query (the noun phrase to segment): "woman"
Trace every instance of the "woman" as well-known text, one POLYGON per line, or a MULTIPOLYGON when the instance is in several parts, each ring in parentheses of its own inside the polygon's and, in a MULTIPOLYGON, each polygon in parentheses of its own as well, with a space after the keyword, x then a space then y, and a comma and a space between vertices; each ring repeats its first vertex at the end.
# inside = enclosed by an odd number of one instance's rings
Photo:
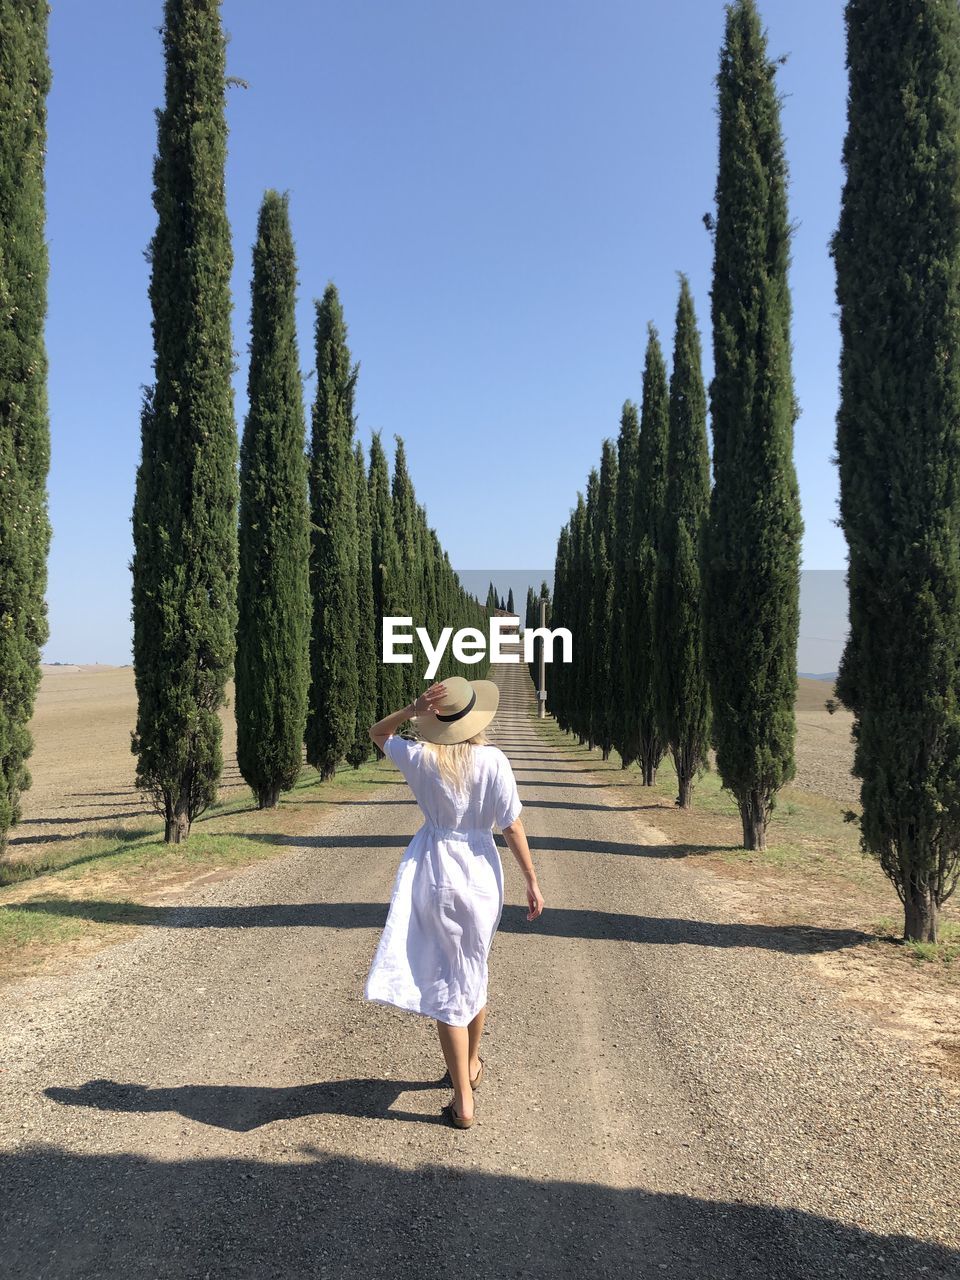
POLYGON ((488 955, 504 904, 503 868, 491 828, 499 826, 525 877, 529 920, 537 919, 544 906, 520 816, 521 805, 512 769, 503 751, 487 743, 483 733, 499 705, 499 688, 494 682, 453 677, 431 686, 412 703, 377 722, 368 730, 374 742, 401 769, 425 818, 402 856, 395 878, 387 920, 365 984, 365 998, 435 1018, 454 1094, 441 1112, 455 1128, 470 1128, 474 1118, 473 1091, 482 1079, 483 1063, 478 1051, 486 1013, 488 955), (396 731, 408 719, 413 720, 420 740, 398 737, 396 731))

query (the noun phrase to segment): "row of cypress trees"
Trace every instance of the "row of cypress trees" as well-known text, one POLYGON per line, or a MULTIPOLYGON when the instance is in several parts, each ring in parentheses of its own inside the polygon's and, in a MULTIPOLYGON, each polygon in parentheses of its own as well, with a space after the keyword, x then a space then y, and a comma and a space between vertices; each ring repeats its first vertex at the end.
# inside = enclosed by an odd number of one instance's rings
MULTIPOLYGON (((790 368, 789 234, 783 149, 774 76, 753 0, 729 4, 718 80, 720 143, 716 217, 704 219, 714 236, 712 319, 715 373, 710 388, 713 486, 709 487, 698 338, 686 282, 682 285, 669 390, 654 333, 648 346, 639 435, 633 405, 625 405, 615 465, 610 443, 558 542, 553 622, 574 628, 576 666, 553 668, 553 706, 563 727, 641 766, 649 783, 666 747, 674 753, 682 804, 712 742, 719 773, 739 802, 746 847, 761 847, 777 791, 794 776, 799 542, 802 530, 791 451, 796 406, 790 368)), ((836 698, 853 713, 854 775, 861 779, 861 812, 846 815, 859 826, 861 851, 878 859, 903 902, 905 938, 935 943, 940 911, 960 882, 960 16, 955 0, 924 0, 908 9, 892 0, 848 0, 845 9, 849 86, 841 216, 831 243, 842 339, 836 444, 840 481, 840 523, 848 542, 849 631, 836 680, 836 698)))
MULTIPOLYGON (((483 626, 486 612, 462 587, 414 491, 399 438, 392 481, 379 434, 373 436, 368 462, 354 434, 357 367, 351 359, 341 301, 332 283, 316 305, 314 339, 317 381, 308 448, 295 324, 296 261, 286 197, 268 190, 260 210, 253 262, 248 414, 238 452, 232 404, 229 282, 232 260, 223 181, 226 148, 224 46, 218 0, 165 0, 166 101, 159 119, 154 194, 158 220, 150 251, 156 379, 144 398, 134 514, 133 607, 137 726, 132 738, 139 786, 152 794, 170 841, 181 841, 216 794, 222 763, 220 717, 228 677, 235 674, 238 766, 262 807, 273 806, 298 778, 304 757, 328 780, 343 760, 356 767, 372 754, 367 726, 424 688, 420 667, 380 662, 380 619, 403 614, 436 634, 440 625, 483 626)), ((478 674, 447 655, 438 674, 478 674)))
POLYGON ((557 544, 552 624, 568 626, 575 637, 573 665, 553 667, 552 707, 560 725, 607 756, 616 749, 625 768, 636 761, 648 786, 668 749, 676 766, 679 806, 690 807, 694 783, 715 747, 718 773, 739 804, 745 848, 765 848, 767 824, 780 788, 793 777, 801 516, 791 448, 796 407, 790 363, 789 235, 785 163, 772 64, 753 0, 729 4, 719 74, 720 151, 715 218, 706 219, 714 237, 712 313, 715 376, 705 388, 700 336, 688 279, 681 275, 669 379, 657 332, 649 326, 640 410, 629 400, 623 406, 617 444, 608 438, 557 544), (707 435, 708 397, 713 437, 713 487, 707 435))

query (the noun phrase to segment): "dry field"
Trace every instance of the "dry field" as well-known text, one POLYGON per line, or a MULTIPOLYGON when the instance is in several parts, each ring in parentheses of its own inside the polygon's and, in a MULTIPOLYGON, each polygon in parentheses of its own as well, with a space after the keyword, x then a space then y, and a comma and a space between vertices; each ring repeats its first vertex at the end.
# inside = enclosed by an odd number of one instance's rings
MULTIPOLYGON (((9 839, 9 855, 18 858, 27 857, 44 843, 107 834, 119 827, 160 822, 148 798, 135 789, 136 760, 130 749, 131 734, 135 727, 137 710, 133 668, 91 664, 79 666, 45 666, 31 726, 35 744, 29 764, 34 784, 23 796, 23 819, 9 839)), ((228 706, 220 710, 224 729, 224 771, 221 793, 224 797, 241 792, 251 794, 236 769, 236 735, 232 708, 233 682, 227 688, 228 706)))

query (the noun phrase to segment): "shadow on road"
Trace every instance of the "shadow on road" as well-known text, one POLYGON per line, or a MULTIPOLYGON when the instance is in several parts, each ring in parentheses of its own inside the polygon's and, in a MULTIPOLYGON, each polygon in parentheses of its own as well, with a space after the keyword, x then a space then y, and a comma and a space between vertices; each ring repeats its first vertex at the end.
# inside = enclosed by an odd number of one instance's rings
MULTIPOLYGON (((642 1280, 819 1280, 828 1276, 854 1280, 948 1280, 960 1274, 960 1253, 899 1235, 875 1235, 818 1215, 760 1205, 509 1174, 502 1176, 427 1159, 411 1169, 321 1151, 301 1138, 286 1163, 243 1158, 162 1159, 133 1154, 81 1155, 55 1148, 28 1146, 0 1160, 5 1216, 4 1275, 24 1277, 99 1277, 106 1280, 182 1277, 253 1278, 375 1277, 379 1280, 464 1276, 562 1280, 635 1278, 642 1280)), ((459 1149, 484 1133, 476 1129, 448 1135, 459 1149)), ((322 1124, 309 1122, 311 1135, 322 1133, 322 1124)))
POLYGON ((190 1085, 162 1088, 97 1079, 77 1088, 51 1087, 44 1091, 47 1097, 62 1104, 106 1111, 139 1113, 174 1112, 189 1120, 235 1132, 247 1132, 267 1124, 312 1115, 333 1113, 358 1117, 404 1118, 429 1123, 446 1124, 438 1112, 435 1117, 416 1112, 397 1112, 394 1108, 400 1095, 409 1091, 444 1088, 444 1078, 434 1081, 403 1081, 369 1078, 326 1081, 308 1085, 273 1087, 234 1085, 190 1085))
MULTIPOLYGON (((851 929, 837 929, 798 925, 733 924, 565 908, 548 908, 536 922, 526 921, 526 906, 505 905, 499 927, 501 932, 591 940, 627 941, 643 945, 685 945, 720 948, 741 947, 810 954, 856 946, 874 940, 874 935, 851 929)), ((242 906, 151 906, 123 902, 52 899, 22 902, 12 909, 97 921, 183 929, 208 928, 284 928, 295 927, 383 929, 388 904, 339 902, 242 906)))

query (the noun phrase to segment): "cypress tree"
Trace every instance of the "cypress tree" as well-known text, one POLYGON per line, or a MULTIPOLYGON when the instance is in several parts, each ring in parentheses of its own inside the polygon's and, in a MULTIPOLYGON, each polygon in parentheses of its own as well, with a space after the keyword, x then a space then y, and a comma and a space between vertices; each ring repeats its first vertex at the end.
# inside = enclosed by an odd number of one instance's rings
POLYGON ((515 604, 513 591, 511 586, 508 591, 507 603, 506 606, 507 612, 514 616, 515 612, 515 604))
POLYGON ((593 743, 590 712, 593 615, 591 587, 594 574, 592 533, 599 477, 595 467, 588 475, 585 498, 578 491, 578 503, 574 512, 575 530, 573 579, 576 607, 576 635, 579 640, 579 648, 575 643, 573 669, 575 677, 572 693, 574 726, 578 741, 592 749, 593 743))
POLYGON ((848 542, 849 632, 836 683, 837 696, 854 714, 854 774, 861 779, 860 848, 877 858, 902 899, 906 939, 936 942, 939 909, 955 888, 960 870, 960 361, 960 12, 954 0, 921 0, 909 6, 886 0, 852 0, 847 5, 848 128, 843 151, 845 175, 839 224, 832 243, 841 326, 840 399, 836 438, 840 477, 840 522, 848 542))
POLYGON ((130 746, 137 757, 136 785, 150 793, 165 822, 165 840, 179 843, 189 835, 191 822, 215 800, 222 764, 222 726, 218 712, 234 665, 237 618, 237 571, 238 443, 233 409, 230 280, 232 253, 223 184, 227 133, 225 118, 225 45, 217 0, 166 0, 164 9, 165 107, 159 112, 153 200, 159 220, 149 250, 155 381, 144 397, 141 425, 142 448, 133 512, 133 650, 139 714, 130 746))
POLYGON ((44 235, 45 213, 44 169, 47 99, 51 79, 47 50, 48 6, 45 0, 22 0, 0 6, 0 233, 0 853, 6 846, 7 830, 21 818, 21 794, 32 785, 26 762, 34 747, 29 727, 41 677, 40 650, 50 636, 46 601, 47 559, 51 536, 46 489, 50 452, 44 324, 47 302, 48 255, 44 235))
MULTIPOLYGON (((532 630, 537 624, 535 620, 535 598, 532 585, 528 585, 526 596, 523 626, 524 631, 532 630)), ((531 660, 527 665, 535 687, 538 688, 538 672, 535 660, 531 660)))
POLYGON ((592 619, 591 625, 590 686, 591 739, 599 746, 603 760, 608 760, 612 744, 611 718, 613 698, 611 691, 612 636, 611 615, 614 605, 612 552, 615 542, 615 519, 617 476, 617 458, 612 440, 603 440, 597 496, 596 515, 593 528, 593 569, 591 597, 592 619))
POLYGON ((353 439, 354 421, 353 402, 358 366, 352 365, 346 341, 347 331, 337 290, 331 282, 316 306, 315 336, 317 371, 317 391, 313 412, 309 468, 312 529, 310 575, 313 612, 310 651, 311 685, 306 734, 307 759, 326 781, 334 776, 337 765, 355 742, 358 705, 358 546, 353 439))
POLYGON ((610 653, 608 690, 610 739, 621 758, 621 768, 626 768, 638 758, 639 752, 635 658, 635 623, 632 614, 631 590, 634 574, 634 525, 637 487, 637 455, 639 440, 638 407, 628 400, 623 405, 617 447, 617 479, 615 533, 612 554, 613 596, 608 623, 610 631, 610 653))
POLYGON ((371 513, 373 588, 377 661, 377 719, 381 718, 404 705, 400 664, 382 662, 382 621, 385 616, 402 616, 399 595, 401 588, 399 551, 393 513, 388 464, 379 432, 373 432, 370 449, 368 487, 371 513))
POLYGON ((303 400, 295 325, 296 264, 286 196, 268 190, 261 205, 253 260, 250 362, 248 382, 249 405, 240 452, 238 621, 235 687, 238 768, 263 808, 276 806, 281 791, 292 789, 301 771, 309 682, 310 587, 309 578, 310 536, 303 400))
POLYGON ((669 398, 669 435, 666 496, 657 569, 654 618, 659 720, 672 752, 678 779, 678 805, 690 808, 692 783, 707 762, 710 718, 709 697, 704 664, 701 571, 703 552, 703 532, 709 504, 709 461, 706 432, 706 401, 701 364, 701 345, 688 281, 682 274, 669 398))
POLYGON ((357 651, 358 693, 355 738, 347 753, 347 762, 356 769, 370 757, 372 745, 368 730, 377 719, 377 633, 373 591, 372 564, 372 537, 370 505, 363 445, 358 441, 355 447, 355 484, 357 520, 357 596, 358 602, 357 651))
POLYGON ((652 786, 667 745, 660 719, 656 641, 654 622, 657 567, 660 553, 660 529, 663 521, 667 482, 667 457, 669 437, 669 391, 666 367, 656 329, 651 323, 649 327, 642 387, 642 403, 637 456, 636 504, 633 528, 633 567, 627 583, 628 611, 632 629, 632 643, 627 655, 631 670, 626 678, 631 689, 637 728, 637 756, 645 785, 652 786))
MULTIPOLYGON (((554 588, 551 613, 552 624, 556 626, 565 626, 572 630, 568 609, 569 590, 568 583, 571 531, 571 520, 561 530, 558 539, 554 571, 554 588)), ((569 708, 569 664, 559 663, 553 671, 550 707, 558 725, 564 731, 570 731, 569 708)), ((572 632, 574 652, 575 656, 578 642, 576 634, 572 632)))
MULTIPOLYGON (((414 627, 424 623, 420 586, 420 566, 418 556, 416 521, 416 502, 413 485, 408 471, 403 440, 398 434, 395 438, 394 468, 391 488, 393 513, 399 556, 401 580, 400 591, 400 614, 412 618, 414 627)), ((423 688, 422 673, 415 656, 415 663, 399 665, 402 702, 412 702, 423 688)))
POLYGON ((498 598, 492 581, 489 586, 485 608, 488 616, 493 616, 495 612, 499 607, 498 598))
POLYGON ((423 612, 424 624, 432 637, 437 637, 441 625, 439 616, 437 598, 437 572, 433 538, 429 528, 425 509, 418 505, 419 541, 421 547, 423 612))
POLYGON ((711 691, 713 737, 718 773, 739 804, 745 849, 765 849, 767 825, 780 788, 795 776, 794 746, 802 518, 793 457, 793 426, 797 416, 791 368, 788 222, 785 159, 774 79, 776 64, 769 60, 754 0, 739 0, 729 7, 718 78, 720 135, 712 309, 715 374, 710 389, 714 481, 707 527, 704 584, 707 668, 711 691))

